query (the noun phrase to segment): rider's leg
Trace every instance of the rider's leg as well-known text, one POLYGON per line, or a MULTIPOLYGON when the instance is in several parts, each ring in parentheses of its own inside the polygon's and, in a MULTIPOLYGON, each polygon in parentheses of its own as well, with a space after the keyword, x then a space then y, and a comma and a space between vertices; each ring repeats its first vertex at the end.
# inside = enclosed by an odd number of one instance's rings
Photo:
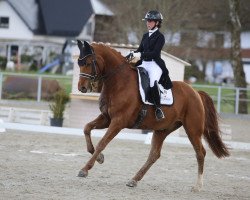
POLYGON ((154 104, 156 108, 155 113, 155 115, 157 120, 164 119, 165 117, 163 111, 161 110, 160 97, 160 89, 159 89, 157 81, 155 81, 154 85, 151 89, 151 92, 154 104))
POLYGON ((158 81, 159 81, 162 74, 162 70, 161 69, 155 62, 156 61, 144 62, 143 60, 142 67, 145 68, 148 73, 150 80, 150 91, 153 102, 156 108, 155 113, 157 121, 158 120, 165 118, 164 114, 161 109, 160 104, 160 93, 158 85, 158 81))

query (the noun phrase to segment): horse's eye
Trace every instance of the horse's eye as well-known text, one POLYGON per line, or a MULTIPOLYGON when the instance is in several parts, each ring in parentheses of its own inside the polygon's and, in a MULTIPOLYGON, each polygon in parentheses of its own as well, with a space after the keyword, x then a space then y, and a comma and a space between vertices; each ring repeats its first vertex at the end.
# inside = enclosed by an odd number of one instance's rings
POLYGON ((86 62, 82 60, 79 60, 78 58, 78 62, 79 68, 81 66, 85 66, 86 64, 86 62))

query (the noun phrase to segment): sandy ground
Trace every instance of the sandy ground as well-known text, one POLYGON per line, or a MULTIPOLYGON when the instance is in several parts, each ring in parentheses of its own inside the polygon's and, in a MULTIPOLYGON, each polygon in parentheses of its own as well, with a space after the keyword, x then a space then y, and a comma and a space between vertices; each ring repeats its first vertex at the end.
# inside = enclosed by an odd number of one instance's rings
MULTIPOLYGON (((78 136, 60 135, 42 133, 9 131, 0 134, 0 200, 19 199, 31 200, 38 199, 69 200, 73 199, 96 200, 120 200, 129 199, 134 200, 179 199, 197 200, 205 199, 209 200, 213 199, 238 199, 242 200, 250 199, 250 151, 236 150, 231 150, 231 157, 224 159, 217 159, 208 148, 205 163, 204 186, 203 190, 198 193, 191 192, 191 188, 195 183, 197 175, 197 166, 194 152, 191 146, 186 146, 164 143, 161 157, 138 184, 137 188, 130 188, 125 185, 134 175, 146 160, 150 147, 142 142, 129 141, 114 139, 104 152, 105 156, 105 162, 101 165, 96 163, 94 167, 89 173, 88 178, 81 178, 77 177, 78 172, 86 162, 90 156, 86 151, 86 145, 83 137, 78 136)), ((232 120, 224 120, 224 123, 230 123, 232 127, 234 141, 250 142, 249 130, 250 124, 248 120, 232 120)), ((99 138, 94 138, 94 143, 98 142, 99 138)))

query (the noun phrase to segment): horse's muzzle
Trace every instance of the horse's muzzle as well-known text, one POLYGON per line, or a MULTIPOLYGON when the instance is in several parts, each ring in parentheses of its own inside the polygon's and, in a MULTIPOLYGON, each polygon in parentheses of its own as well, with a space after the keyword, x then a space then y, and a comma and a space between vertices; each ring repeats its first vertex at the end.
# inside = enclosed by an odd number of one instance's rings
POLYGON ((86 93, 87 92, 87 88, 83 86, 77 89, 79 90, 79 91, 83 93, 86 93))

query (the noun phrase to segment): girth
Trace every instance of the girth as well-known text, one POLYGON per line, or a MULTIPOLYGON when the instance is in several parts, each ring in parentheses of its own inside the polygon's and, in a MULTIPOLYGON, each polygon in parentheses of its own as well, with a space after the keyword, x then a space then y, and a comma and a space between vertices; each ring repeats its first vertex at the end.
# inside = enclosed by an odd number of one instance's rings
POLYGON ((147 105, 143 104, 142 105, 142 106, 137 118, 133 126, 131 127, 134 128, 139 128, 139 127, 142 123, 147 114, 147 105))

